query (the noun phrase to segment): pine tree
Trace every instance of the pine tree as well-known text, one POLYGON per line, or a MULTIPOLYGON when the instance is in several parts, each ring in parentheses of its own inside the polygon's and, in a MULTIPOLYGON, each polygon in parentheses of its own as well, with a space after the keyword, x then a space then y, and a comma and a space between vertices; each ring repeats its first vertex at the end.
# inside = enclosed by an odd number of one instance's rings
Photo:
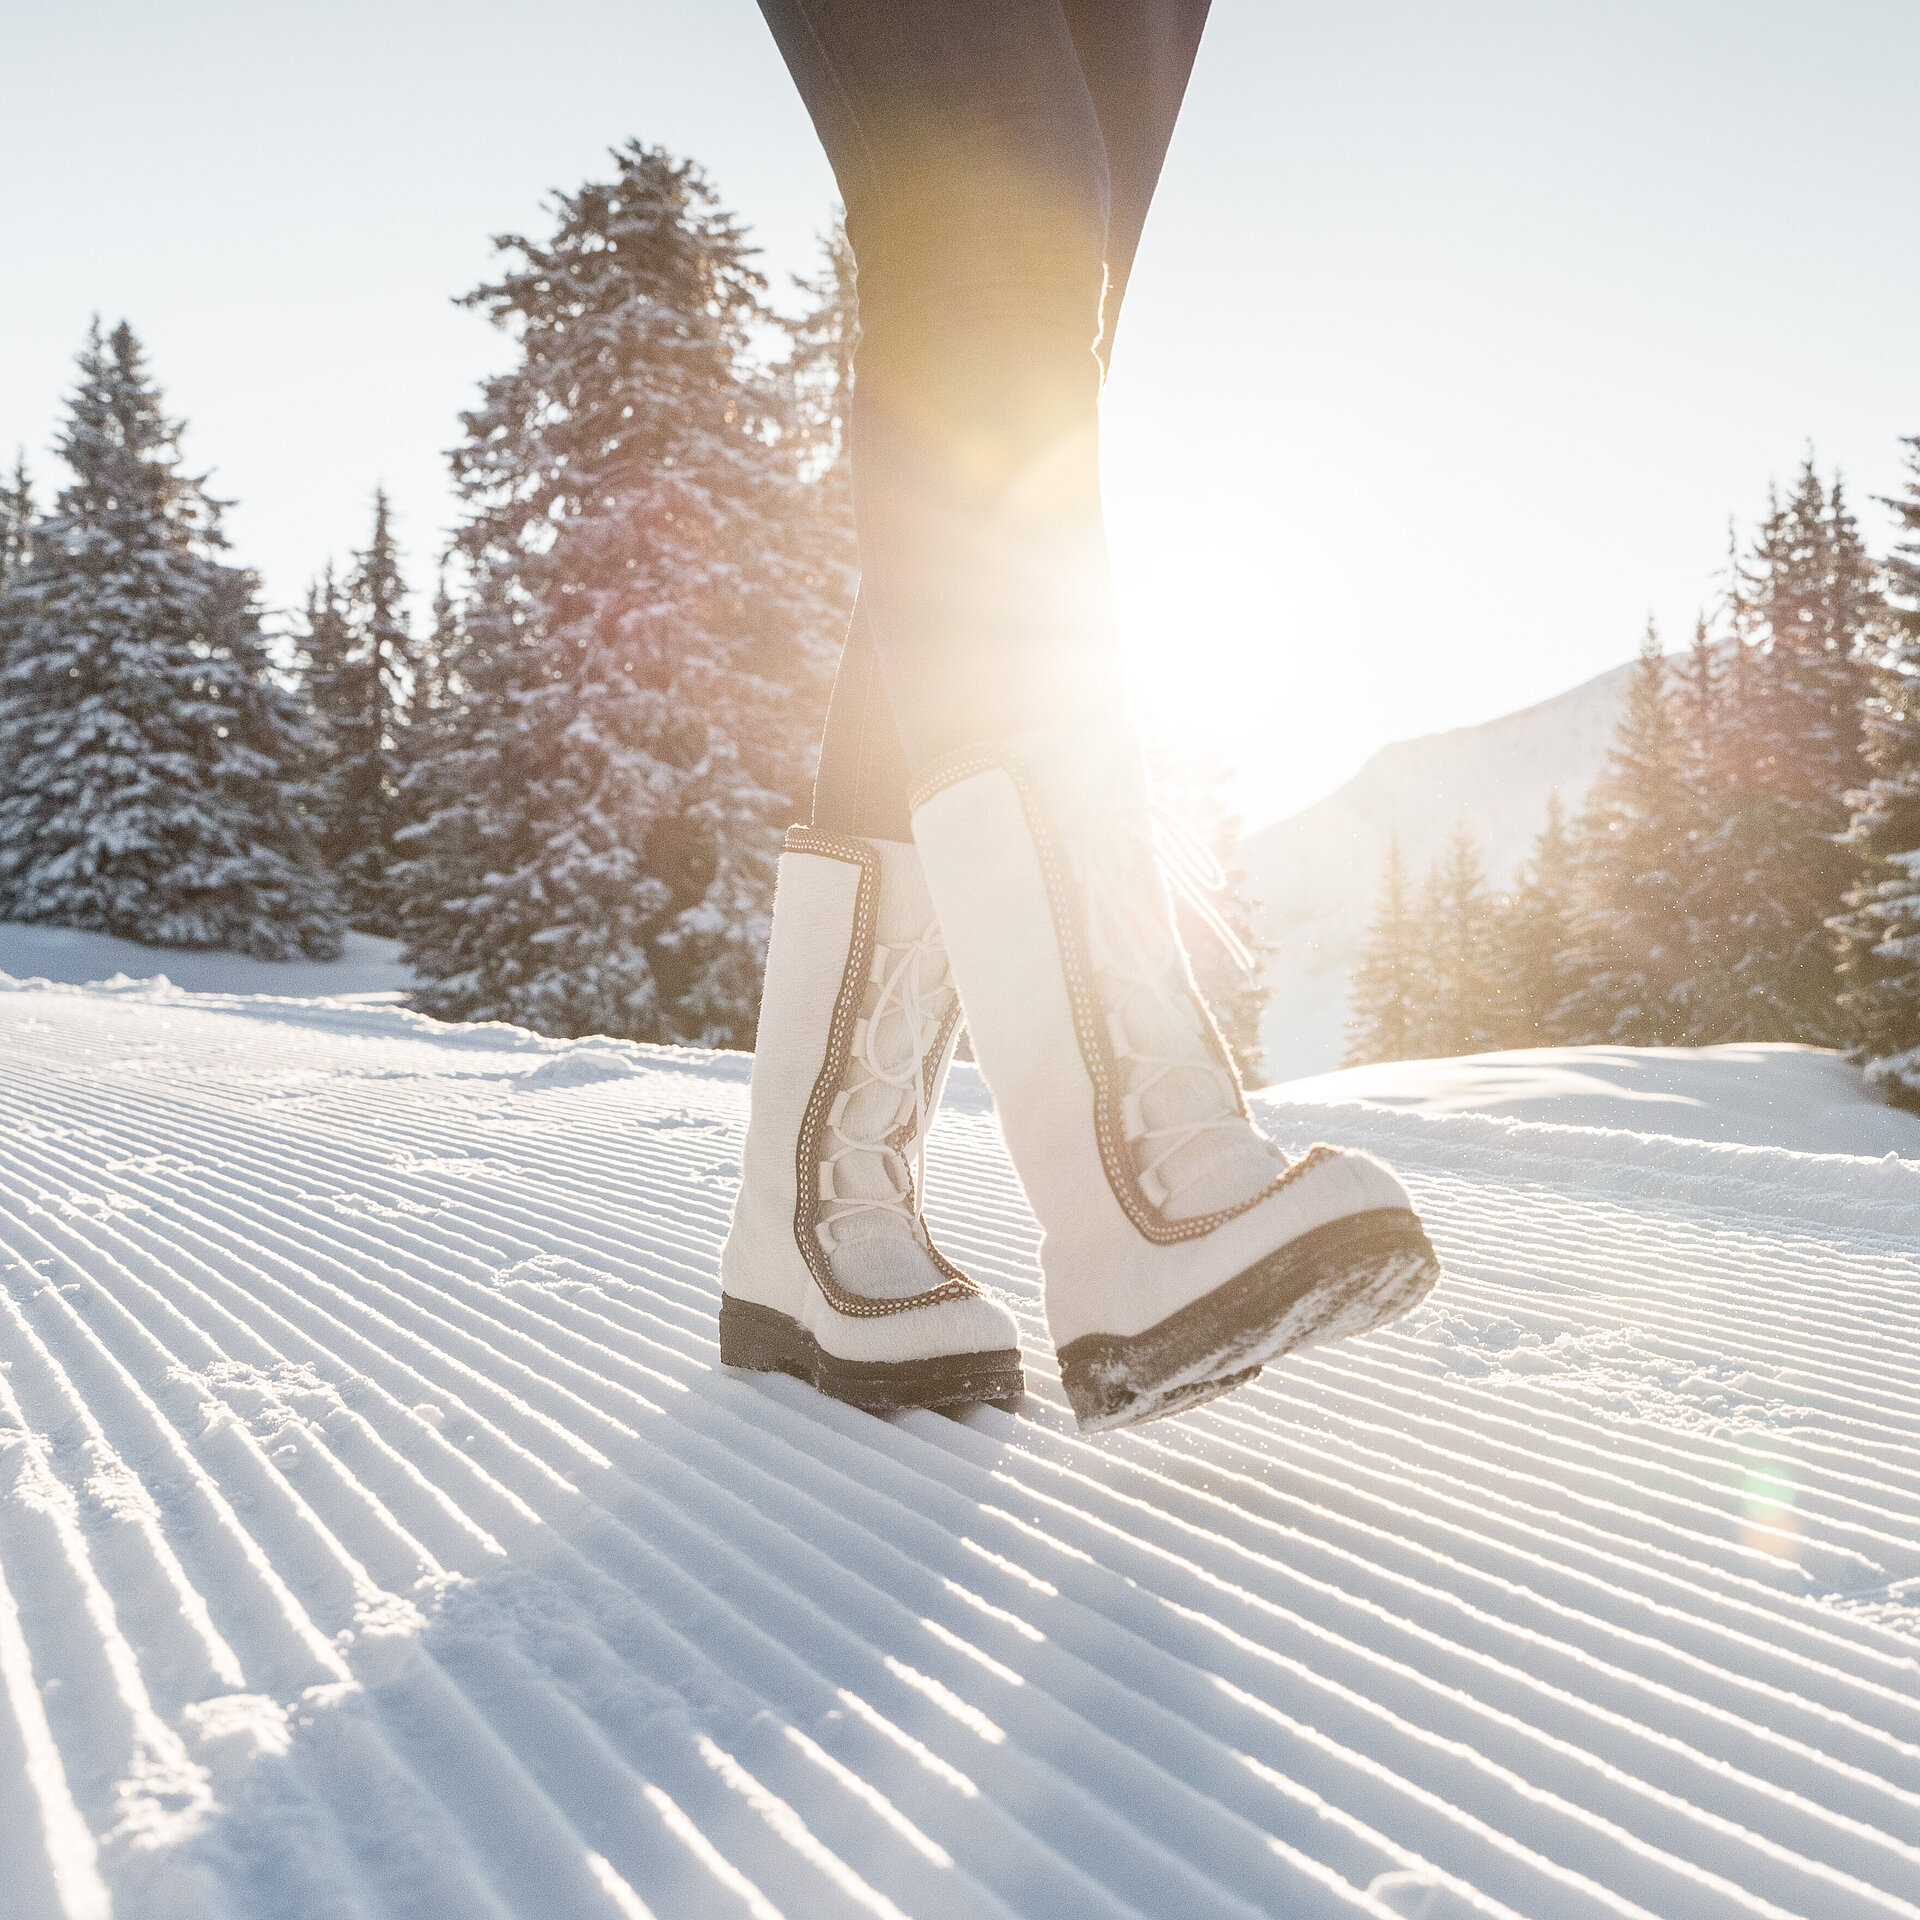
POLYGON ((1425 948, 1408 889, 1407 878, 1398 838, 1392 837, 1381 873, 1372 920, 1352 980, 1343 1065, 1357 1065, 1416 1057, 1416 1035, 1423 1026, 1425 948))
MULTIPOLYGON (((808 591, 843 635, 851 615, 858 574, 850 464, 851 404, 858 325, 855 264, 841 217, 821 240, 821 270, 811 279, 795 276, 795 285, 809 304, 786 325, 791 350, 778 373, 795 469, 809 481, 789 530, 790 546, 800 560, 808 591)), ((809 754, 804 798, 796 791, 796 817, 810 817, 814 760, 809 754)), ((1255 1037, 1242 1064, 1245 1072, 1258 1063, 1258 1009, 1254 1011, 1255 1037)))
POLYGON ((1860 711, 1883 613, 1873 570, 1838 479, 1823 489, 1809 456, 1790 497, 1774 499, 1735 589, 1737 644, 1719 696, 1714 753, 1717 769, 1694 893, 1695 937, 1708 962, 1686 1036, 1691 1043, 1778 1039, 1834 1045, 1841 1036, 1835 942, 1828 925, 1859 875, 1858 857, 1845 842, 1850 816, 1846 798, 1867 776, 1860 711))
POLYGON ((1758 644, 1736 524, 1730 520, 1723 592, 1715 624, 1702 614, 1675 694, 1685 782, 1694 804, 1692 848, 1687 861, 1682 908, 1695 954, 1682 1045, 1714 1045, 1741 1026, 1748 1013, 1740 959, 1756 936, 1755 900, 1746 889, 1746 872, 1762 822, 1746 773, 1750 719, 1756 704, 1758 644))
POLYGON ((1906 534, 1885 564, 1889 588, 1888 642, 1874 668, 1864 708, 1864 753, 1871 777, 1847 798, 1853 814, 1844 842, 1867 867, 1845 899, 1847 911, 1832 923, 1840 942, 1841 1014, 1854 1057, 1867 1065, 1869 1074, 1897 1102, 1920 1109, 1920 435, 1908 440, 1909 482, 1904 495, 1888 501, 1906 534))
POLYGON ((310 586, 294 637, 297 675, 315 726, 310 799, 316 848, 337 875, 339 849, 331 833, 333 810, 328 789, 334 760, 340 751, 338 720, 356 706, 358 670, 353 660, 353 637, 344 594, 330 560, 310 586))
POLYGON ((274 678, 261 632, 255 576, 221 561, 220 506, 181 465, 178 424, 167 420, 132 331, 123 323, 105 340, 96 324, 79 359, 80 375, 59 448, 74 477, 33 532, 27 557, 0 595, 0 917, 92 929, 161 945, 232 948, 265 958, 334 956, 340 947, 340 912, 302 821, 303 784, 311 743, 303 708, 274 678))
POLYGON ((1697 785, 1709 782, 1719 754, 1718 735, 1724 677, 1719 650, 1712 636, 1704 610, 1697 615, 1694 635, 1685 666, 1679 670, 1677 690, 1683 761, 1697 785))
POLYGON ((848 463, 849 405, 852 390, 854 353, 859 335, 855 264, 842 219, 837 217, 821 243, 821 269, 812 279, 794 275, 795 288, 808 299, 802 313, 785 323, 791 349, 781 372, 795 444, 804 467, 815 477, 835 476, 844 487, 848 463))
POLYGON ((1584 807, 1576 854, 1575 906, 1561 967, 1570 987, 1552 1022, 1572 1044, 1672 1045, 1681 1043, 1688 1030, 1696 955, 1687 906, 1698 814, 1686 773, 1686 747, 1657 633, 1650 621, 1609 758, 1584 807))
MULTIPOLYGON (((458 666, 467 649, 466 608, 450 587, 447 561, 443 558, 437 578, 430 631, 415 647, 412 682, 400 736, 400 769, 393 860, 411 868, 418 855, 416 829, 433 815, 441 786, 439 762, 452 749, 452 734, 465 691, 458 679, 458 666)), ((456 789, 446 787, 443 798, 457 798, 456 789)), ((396 902, 395 925, 405 920, 396 902)))
POLYGON ((1872 567, 1837 476, 1824 496, 1810 455, 1790 502, 1775 505, 1759 537, 1749 584, 1751 603, 1763 635, 1757 662, 1760 671, 1746 743, 1760 763, 1751 770, 1765 790, 1829 811, 1865 769, 1859 709, 1867 678, 1867 657, 1882 606, 1872 567))
POLYGON ((324 757, 317 804, 323 823, 321 843, 355 927, 382 934, 393 932, 396 912, 389 872, 395 856, 395 836, 407 819, 400 789, 410 762, 406 731, 418 668, 387 496, 376 488, 371 542, 340 589, 328 569, 325 585, 310 602, 304 643, 308 695, 321 725, 324 757))
POLYGON ((23 451, 17 455, 14 473, 10 482, 0 489, 0 592, 4 590, 9 579, 23 568, 28 556, 29 536, 35 513, 30 482, 23 451))
POLYGON ((559 197, 550 239, 502 238, 508 270, 467 298, 518 339, 518 365, 487 383, 453 466, 470 517, 457 543, 474 583, 434 766, 413 782, 426 813, 403 834, 408 955, 428 982, 417 1003, 443 1017, 511 1019, 557 1035, 596 1032, 742 1046, 752 1039, 781 827, 805 804, 813 748, 852 583, 822 566, 804 460, 789 437, 779 384, 750 368, 747 349, 766 315, 744 233, 695 166, 634 142, 616 154, 616 177, 559 197))
MULTIPOLYGON (((28 558, 32 525, 36 515, 23 450, 17 456, 13 480, 0 491, 0 599, 4 598, 8 581, 23 569, 28 558)), ((0 628, 0 672, 4 671, 6 660, 5 630, 0 628)))
POLYGON ((1576 848, 1557 789, 1549 794, 1546 819, 1503 916, 1500 930, 1503 1044, 1512 1047, 1550 1046, 1560 1036, 1555 1016, 1568 988, 1561 958, 1570 944, 1576 880, 1576 848))
POLYGON ((1484 1052, 1502 1045, 1502 971, 1498 949, 1499 905, 1488 883, 1478 840, 1464 819, 1457 821, 1434 868, 1426 909, 1431 913, 1424 1049, 1432 1058, 1484 1052))
POLYGON ((1413 975, 1417 991, 1411 996, 1408 1041, 1411 1058, 1430 1058, 1453 1052, 1451 1025, 1439 1001, 1436 982, 1447 960, 1445 932, 1447 917, 1446 887, 1441 858, 1431 858, 1416 895, 1414 914, 1415 953, 1413 975))
POLYGON ((460 608, 449 588, 446 566, 443 561, 437 578, 430 633, 413 658, 413 685, 406 712, 406 730, 414 762, 420 759, 433 722, 448 706, 451 689, 451 671, 461 645, 460 608))

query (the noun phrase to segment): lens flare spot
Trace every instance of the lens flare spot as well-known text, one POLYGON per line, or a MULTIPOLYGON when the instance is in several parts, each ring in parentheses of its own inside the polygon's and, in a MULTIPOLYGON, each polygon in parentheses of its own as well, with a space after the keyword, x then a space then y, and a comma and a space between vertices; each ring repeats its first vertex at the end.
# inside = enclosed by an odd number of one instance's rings
POLYGON ((1749 1462, 1743 1470, 1739 1492, 1739 1513, 1743 1546, 1790 1561, 1798 1558, 1797 1484, 1791 1467, 1783 1461, 1749 1462))

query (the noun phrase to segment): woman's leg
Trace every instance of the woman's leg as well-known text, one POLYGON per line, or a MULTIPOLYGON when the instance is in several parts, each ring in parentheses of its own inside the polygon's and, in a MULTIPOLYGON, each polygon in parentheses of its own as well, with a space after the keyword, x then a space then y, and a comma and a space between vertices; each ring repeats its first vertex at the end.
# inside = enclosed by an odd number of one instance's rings
MULTIPOLYGON (((795 1373, 835 1395, 875 1409, 1017 1396, 1023 1383, 1015 1320, 939 1254, 921 1216, 925 1140, 959 1028, 959 1004, 905 806, 903 751, 878 680, 892 676, 911 751, 936 751, 954 700, 1015 671, 1065 683, 1059 663, 1021 657, 1019 629, 1042 633, 1064 654, 1110 663, 1104 595, 1070 633, 1035 624, 1023 596, 1082 526, 1099 527, 1091 442, 1105 203, 1104 153, 1057 0, 767 0, 767 11, 839 173, 859 270, 863 325, 852 417, 854 490, 863 561, 861 604, 837 689, 812 828, 790 832, 779 870, 739 1195, 722 1257, 721 1356, 725 1364, 795 1373), (1049 459, 1064 425, 1087 427, 1085 455, 1049 459)), ((1036 698, 1026 677, 1013 687, 1017 714, 1036 698)))
POLYGON ((856 601, 831 697, 814 786, 811 824, 819 831, 900 842, 912 839, 908 799, 911 777, 880 671, 863 596, 856 601))
POLYGON ((1120 690, 1097 480, 1098 331, 1107 239, 1106 147, 1060 0, 762 0, 767 15, 837 172, 860 278, 861 329, 852 412, 852 459, 866 610, 883 679, 911 767, 981 735, 1120 711, 1120 690))
MULTIPOLYGON (((868 622, 916 787, 898 881, 924 886, 922 949, 958 987, 1014 1164, 1042 1228, 1045 1301, 1066 1391, 1083 1426, 1107 1427, 1164 1415, 1233 1388, 1281 1352, 1389 1320, 1433 1285, 1438 1264, 1401 1187, 1378 1163, 1323 1147, 1292 1164, 1256 1129, 1181 951, 1156 850, 1140 748, 1124 718, 1099 517, 1096 416, 1112 170, 1087 70, 1108 76, 1116 128, 1141 106, 1125 85, 1144 0, 763 0, 840 175, 859 275, 863 330, 853 408, 854 481, 868 622)), ((815 973, 843 980, 833 1034, 885 970, 816 940, 815 973)), ((782 1077, 757 1056, 748 1149, 778 1133, 768 1166, 793 1164, 784 1129, 763 1124, 782 1077)), ((1123 280, 1172 116, 1121 185, 1133 209, 1123 280)), ((808 1109, 852 1114, 831 1056, 808 1109)), ((867 863, 884 848, 823 837, 822 854, 867 863)), ((841 1206, 837 1146, 822 1165, 820 1191, 841 1206)), ((759 1272, 736 1214, 739 1286, 759 1272)), ((805 913, 775 914, 774 962, 805 913)), ((890 1203, 876 1189, 847 1203, 869 1213, 890 1203)), ((1169 44, 1190 61, 1195 16, 1169 44)), ((997 1357, 962 1355, 969 1378, 997 1357)), ((842 1312, 886 1310, 879 1295, 842 1312)))
MULTIPOLYGON (((1095 116, 1108 170, 1111 203, 1105 238, 1104 283, 1096 349, 1104 371, 1127 281, 1204 24, 1209 0, 1066 0, 1062 14, 1095 116)), ((907 839, 909 764, 885 689, 864 594, 852 621, 823 739, 812 820, 818 829, 907 839)), ((841 111, 825 41, 815 39, 811 14, 787 0, 774 0, 768 10, 830 148, 843 183, 869 179, 853 114, 841 111)), ((1034 706, 1028 701, 976 719, 978 707, 946 736, 954 742, 1021 725, 1034 706)), ((892 91, 892 81, 870 82, 877 91, 892 91)))
POLYGON ((1110 199, 1105 290, 1099 351, 1103 366, 1110 365, 1114 333, 1147 216, 1184 97, 1209 10, 1210 0, 1062 0, 1063 9, 1102 134, 1108 164, 1110 199))

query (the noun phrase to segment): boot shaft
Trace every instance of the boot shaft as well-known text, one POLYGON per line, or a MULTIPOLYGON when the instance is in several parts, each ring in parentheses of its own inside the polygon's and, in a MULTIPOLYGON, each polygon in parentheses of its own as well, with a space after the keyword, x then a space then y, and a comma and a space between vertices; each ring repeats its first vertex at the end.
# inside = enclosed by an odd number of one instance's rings
POLYGON ((941 963, 936 973, 912 950, 925 947, 934 916, 914 847, 793 828, 782 855, 753 1072, 741 1191, 721 1263, 727 1291, 774 1305, 791 1293, 796 1260, 834 1310, 853 1317, 885 1316, 973 1292, 970 1283, 933 1247, 919 1221, 919 1178, 896 1170, 918 1168, 960 1021, 958 1001, 941 963))
MULTIPOLYGON (((1267 1257, 1289 1238, 1370 1206, 1404 1207, 1405 1193, 1377 1162, 1320 1148, 1289 1166, 1251 1124, 1229 1057, 1191 979, 1173 927, 1171 905, 1153 859, 1145 773, 1130 729, 1078 735, 1062 730, 968 750, 930 768, 914 794, 914 829, 981 1065, 993 1094, 1010 1154, 1042 1228, 1049 1325, 1061 1348, 1088 1334, 1135 1336, 1267 1257), (1153 1047, 1184 1047, 1180 1068, 1213 1085, 1213 1113, 1144 1113, 1140 1094, 1159 1067, 1151 1050, 1140 1072, 1143 1028, 1150 1023, 1153 1047), (1220 1203, 1183 1215, 1156 1163, 1170 1140, 1177 1150, 1194 1147, 1224 1170, 1220 1203), (1122 933, 1098 924, 1100 914, 1122 917, 1138 936, 1116 957, 1122 933), (1160 1012, 1121 1002, 1149 981, 1160 1012)), ((1187 1189, 1192 1168, 1173 1170, 1187 1189)))

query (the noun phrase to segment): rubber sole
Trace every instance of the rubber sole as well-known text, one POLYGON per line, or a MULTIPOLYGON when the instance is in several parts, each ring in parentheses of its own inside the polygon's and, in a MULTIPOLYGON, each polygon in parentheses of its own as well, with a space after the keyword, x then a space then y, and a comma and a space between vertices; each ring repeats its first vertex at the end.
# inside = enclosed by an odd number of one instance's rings
POLYGON ((1312 1230, 1137 1336, 1085 1335, 1058 1351, 1062 1382, 1082 1431, 1104 1431, 1178 1413, 1243 1383, 1285 1352, 1368 1331, 1397 1317, 1424 1297, 1439 1278, 1439 1260, 1413 1211, 1398 1208, 1369 1210, 1312 1230))
POLYGON ((1025 1381, 1018 1348, 938 1356, 903 1362, 859 1362, 832 1355, 796 1320, 775 1310, 723 1294, 719 1318, 721 1364, 746 1370, 783 1373, 803 1380, 833 1398, 874 1413, 1013 1400, 1025 1393, 1025 1381))

